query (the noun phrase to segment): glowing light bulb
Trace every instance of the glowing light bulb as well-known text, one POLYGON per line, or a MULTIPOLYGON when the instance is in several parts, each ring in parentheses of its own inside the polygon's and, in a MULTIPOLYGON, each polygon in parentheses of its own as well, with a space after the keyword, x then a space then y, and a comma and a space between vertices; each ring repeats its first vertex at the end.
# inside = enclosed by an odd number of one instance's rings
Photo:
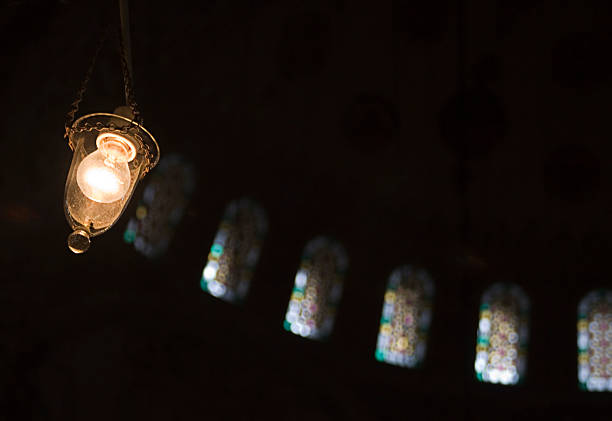
POLYGON ((95 202, 104 203, 110 203, 118 200, 124 197, 128 190, 130 185, 130 172, 127 162, 121 162, 110 159, 104 155, 100 149, 88 156, 82 161, 77 170, 77 183, 84 195, 95 202))
POLYGON ((136 152, 133 144, 125 138, 115 133, 105 132, 98 136, 96 143, 98 150, 87 156, 80 164, 77 170, 77 183, 84 195, 95 202, 104 203, 111 203, 124 197, 129 188, 131 179, 129 168, 127 162, 133 160, 136 152))

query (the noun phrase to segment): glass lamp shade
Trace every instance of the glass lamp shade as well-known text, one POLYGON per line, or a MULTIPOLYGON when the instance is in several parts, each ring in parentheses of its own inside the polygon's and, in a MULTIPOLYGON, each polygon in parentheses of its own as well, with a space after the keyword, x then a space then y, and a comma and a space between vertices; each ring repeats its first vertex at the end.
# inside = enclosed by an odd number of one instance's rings
POLYGON ((120 217, 127 205, 137 184, 159 161, 159 148, 153 136, 140 125, 130 119, 119 115, 106 113, 97 113, 80 117, 72 126, 69 133, 69 143, 74 152, 65 187, 64 208, 67 220, 73 231, 68 238, 68 246, 74 253, 83 253, 89 248, 90 238, 107 231, 120 217))

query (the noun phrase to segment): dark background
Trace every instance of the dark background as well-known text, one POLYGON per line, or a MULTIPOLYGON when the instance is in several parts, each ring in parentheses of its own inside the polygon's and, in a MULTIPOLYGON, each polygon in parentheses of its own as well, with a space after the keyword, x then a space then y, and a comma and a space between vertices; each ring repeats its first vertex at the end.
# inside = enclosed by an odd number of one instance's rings
MULTIPOLYGON (((610 165, 611 5, 603 1, 460 0, 427 2, 389 1, 131 1, 135 90, 147 128, 156 136, 163 154, 176 152, 190 158, 198 170, 198 188, 165 256, 151 262, 122 241, 122 234, 146 183, 141 183, 125 215, 83 255, 73 255, 64 244, 69 230, 62 211, 63 189, 72 154, 62 137, 64 116, 76 94, 104 23, 119 20, 116 1, 11 1, 1 6, 0 165, 0 420, 219 419, 356 420, 424 419, 611 419, 612 396, 578 391, 576 370, 576 305, 587 290, 611 286, 610 165), (478 306, 482 290, 495 281, 515 281, 528 293, 532 304, 527 376, 521 386, 507 387, 476 382, 473 372, 478 306), (393 268, 407 262, 428 268, 436 282, 434 315, 424 368, 412 371, 375 362, 374 351, 386 279, 393 268), (269 215, 270 230, 245 304, 232 306, 200 291, 199 278, 226 202, 245 195, 258 199, 269 215), (334 331, 329 342, 313 342, 283 331, 282 322, 303 245, 317 234, 330 234, 345 244, 351 261, 334 331)), ((114 44, 109 42, 102 52, 79 114, 112 110, 123 102, 121 72, 114 44)))

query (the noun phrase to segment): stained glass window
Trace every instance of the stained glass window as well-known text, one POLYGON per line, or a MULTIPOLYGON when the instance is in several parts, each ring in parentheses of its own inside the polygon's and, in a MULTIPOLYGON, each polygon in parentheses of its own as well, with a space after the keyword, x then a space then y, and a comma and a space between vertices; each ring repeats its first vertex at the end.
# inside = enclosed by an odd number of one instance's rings
POLYGON ((267 218, 264 209, 246 197, 232 202, 227 206, 221 223, 212 244, 201 278, 201 288, 212 295, 229 302, 241 302, 247 294, 254 269, 259 259, 261 247, 268 228, 267 218))
POLYGON ((498 283, 486 290, 482 297, 477 335, 476 357, 474 366, 477 379, 483 382, 496 383, 507 385, 517 384, 524 379, 526 368, 526 358, 528 333, 529 299, 518 285, 498 283))
POLYGON ((594 391, 612 391, 612 290, 597 290, 589 293, 580 301, 578 309, 577 337, 578 351, 578 377, 579 385, 583 390, 594 391))
POLYGON ((195 172, 193 166, 179 155, 169 155, 162 158, 156 169, 149 176, 149 181, 144 190, 142 198, 138 204, 135 217, 131 218, 124 233, 124 241, 129 244, 133 244, 136 250, 150 258, 157 258, 166 251, 173 236, 174 232, 184 213, 195 187, 195 172))
POLYGON ((407 265, 396 269, 390 274, 385 295, 375 355, 376 360, 404 367, 414 367, 421 364, 425 356, 428 329, 431 321, 432 302, 434 291, 434 283, 426 271, 407 265))
POLYGON ((295 334, 314 339, 326 339, 332 331, 336 309, 341 295, 344 275, 348 266, 348 260, 344 248, 338 243, 326 237, 317 237, 309 242, 305 247, 300 266, 295 277, 295 281, 284 323, 284 328, 295 334))

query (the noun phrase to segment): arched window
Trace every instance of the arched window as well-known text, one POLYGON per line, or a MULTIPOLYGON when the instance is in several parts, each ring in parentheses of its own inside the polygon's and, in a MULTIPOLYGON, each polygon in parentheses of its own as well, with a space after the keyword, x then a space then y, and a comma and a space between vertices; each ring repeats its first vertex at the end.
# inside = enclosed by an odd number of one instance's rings
POLYGON ((262 245, 268 226, 266 214, 262 207, 249 199, 243 198, 231 202, 226 208, 222 221, 214 239, 208 256, 208 260, 202 274, 201 283, 201 288, 212 295, 230 302, 239 302, 244 299, 248 291, 253 272, 258 261, 262 245))
POLYGON ((580 302, 578 308, 577 338, 578 348, 578 377, 579 385, 582 389, 590 391, 612 391, 612 290, 598 290, 588 293, 580 302))
POLYGON ((305 247, 301 263, 296 275, 294 286, 289 303, 284 324, 285 329, 295 334, 314 339, 325 339, 332 331, 335 315, 335 310, 341 295, 343 279, 348 265, 348 261, 345 250, 340 244, 325 237, 317 237, 309 242, 305 247))
POLYGON ((129 244, 133 243, 135 249, 147 257, 152 258, 158 257, 166 251, 173 236, 175 229, 182 217, 195 187, 195 172, 193 166, 187 162, 180 155, 168 155, 162 159, 157 167, 150 176, 150 180, 144 190, 142 198, 138 204, 135 217, 131 218, 124 233, 124 241, 129 244))
POLYGON ((421 364, 425 356, 426 351, 427 335, 432 315, 431 310, 434 291, 434 284, 427 272, 408 265, 397 268, 392 272, 389 278, 385 295, 375 355, 376 360, 404 367, 414 367, 421 364))
POLYGON ((477 379, 483 382, 496 383, 507 385, 513 385, 523 380, 526 369, 526 358, 528 333, 529 299, 518 285, 498 283, 493 285, 484 292, 481 301, 476 350, 475 371, 477 379))

